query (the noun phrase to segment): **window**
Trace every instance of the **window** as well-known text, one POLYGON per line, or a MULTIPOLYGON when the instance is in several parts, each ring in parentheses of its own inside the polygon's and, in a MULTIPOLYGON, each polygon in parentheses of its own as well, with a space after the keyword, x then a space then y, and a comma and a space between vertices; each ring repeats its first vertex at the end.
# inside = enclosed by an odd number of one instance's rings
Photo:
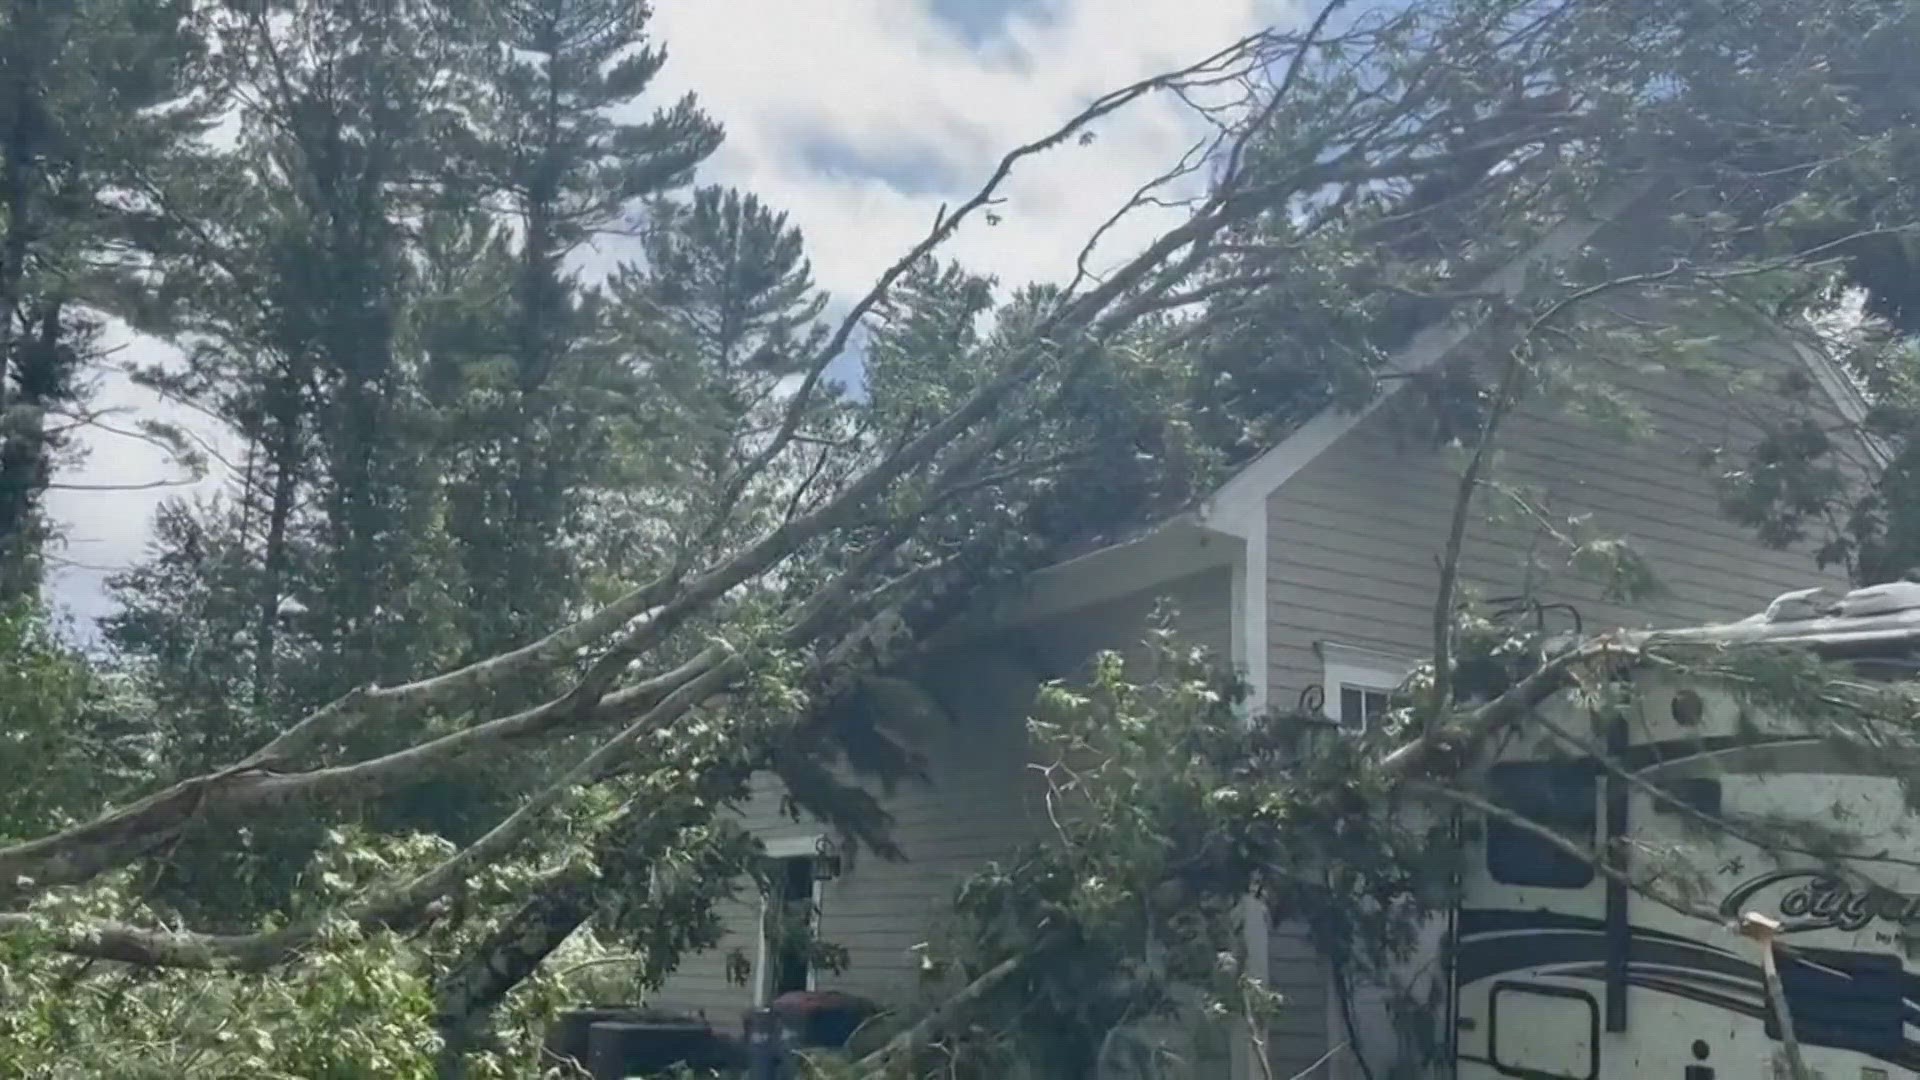
POLYGON ((1396 690, 1415 666, 1414 662, 1374 651, 1321 641, 1317 646, 1324 665, 1324 713, 1344 731, 1358 734, 1368 730, 1386 714, 1391 693, 1396 690))
POLYGON ((1385 715, 1389 702, 1389 692, 1359 687, 1344 683, 1340 688, 1339 710, 1335 718, 1342 728, 1358 733, 1368 730, 1385 715))
POLYGON ((754 985, 756 1006, 762 1006, 785 993, 815 989, 816 974, 811 965, 811 946, 821 914, 823 875, 816 872, 822 856, 819 837, 769 841, 766 845, 769 862, 768 891, 763 897, 754 985))
MULTIPOLYGON (((1504 763, 1489 769, 1492 802, 1581 846, 1592 849, 1598 822, 1598 773, 1592 766, 1574 763, 1504 763)), ((1596 873, 1589 862, 1566 852, 1537 833, 1492 817, 1486 826, 1486 867, 1495 882, 1516 886, 1573 889, 1587 886, 1596 873)))

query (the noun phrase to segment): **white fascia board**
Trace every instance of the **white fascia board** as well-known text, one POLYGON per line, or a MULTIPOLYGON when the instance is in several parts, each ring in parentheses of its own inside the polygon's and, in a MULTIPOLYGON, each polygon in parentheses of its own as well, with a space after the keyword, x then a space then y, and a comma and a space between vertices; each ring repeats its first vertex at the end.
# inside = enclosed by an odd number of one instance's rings
POLYGON ((1025 624, 1128 595, 1203 570, 1235 566, 1244 546, 1240 537, 1210 528, 1184 514, 1135 539, 1112 545, 1040 570, 1031 576, 1027 593, 1006 612, 1005 621, 1025 624))

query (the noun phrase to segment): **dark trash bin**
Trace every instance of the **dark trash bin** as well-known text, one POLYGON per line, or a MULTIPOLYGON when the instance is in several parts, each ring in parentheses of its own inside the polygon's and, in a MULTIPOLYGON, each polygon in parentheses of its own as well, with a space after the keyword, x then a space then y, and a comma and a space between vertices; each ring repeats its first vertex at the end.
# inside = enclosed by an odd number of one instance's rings
POLYGON ((651 1018, 647 1009, 633 1005, 596 1004, 569 1009, 559 1012, 548 1028, 543 1044, 545 1051, 554 1061, 573 1060, 584 1066, 588 1056, 588 1037, 592 1024, 605 1020, 645 1020, 651 1018))
POLYGON ((724 1042, 706 1024, 692 1021, 673 1022, 603 1019, 590 1024, 586 1063, 593 1080, 623 1080, 627 1077, 662 1075, 683 1064, 702 1070, 726 1067, 729 1062, 724 1042))

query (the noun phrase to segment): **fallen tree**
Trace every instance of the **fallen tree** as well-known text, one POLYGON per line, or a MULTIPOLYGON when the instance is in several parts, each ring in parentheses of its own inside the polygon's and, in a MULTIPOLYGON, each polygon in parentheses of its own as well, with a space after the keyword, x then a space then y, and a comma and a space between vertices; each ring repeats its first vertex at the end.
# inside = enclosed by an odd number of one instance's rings
MULTIPOLYGON (((1629 331, 1603 309, 1615 294, 1733 298, 1743 284, 1821 272, 1822 247, 1756 251, 1775 209, 1726 223, 1713 185, 1827 197, 1828 163, 1886 136, 1886 119, 1845 113, 1846 93, 1812 62, 1783 79, 1736 70, 1744 23, 1708 4, 1668 13, 1651 5, 1437 3, 1341 23, 1336 2, 1303 31, 1258 34, 1192 66, 1109 93, 1055 131, 1009 154, 977 193, 942 215, 810 352, 797 386, 702 520, 681 523, 682 546, 666 572, 541 640, 426 679, 350 692, 234 762, 59 831, 0 847, 0 929, 29 932, 58 950, 146 964, 255 969, 286 961, 340 916, 364 930, 429 924, 475 870, 520 855, 582 787, 604 787, 675 756, 677 740, 705 725, 769 734, 720 766, 709 812, 722 810, 740 770, 774 766, 791 775, 846 748, 814 724, 864 683, 909 666, 928 631, 1015 588, 1024 572, 1184 504, 1225 467, 1325 404, 1368 394, 1422 331, 1501 359, 1474 423, 1456 537, 1512 402, 1534 389, 1543 368, 1629 331), (945 282, 931 258, 965 221, 991 212, 1008 177, 1034 155, 1092 133, 1101 120, 1151 95, 1179 97, 1219 125, 1193 155, 1143 190, 1115 216, 1182 197, 1188 216, 1106 272, 1019 294, 936 370, 876 368, 871 416, 813 466, 799 452, 821 444, 826 372, 857 334, 938 293, 945 282), (420 774, 585 742, 558 776, 462 849, 335 912, 256 934, 215 934, 43 916, 64 893, 164 853, 188 833, 235 836, 251 814, 356 806, 392 793, 420 774), (1624 267, 1586 242, 1612 213, 1652 202, 1695 257, 1653 270, 1624 267), (564 674, 569 688, 533 708, 484 717, 488 694, 536 672, 564 674), (354 757, 345 736, 368 727, 423 734, 398 751, 354 757), (1760 129, 1735 155, 1679 152, 1719 124, 1760 129), (745 523, 736 514, 749 490, 784 511, 745 523), (886 379, 908 375, 938 392, 893 394, 886 379), (1551 237, 1585 221, 1569 248, 1537 257, 1551 237), (1684 30, 1691 36, 1676 58, 1650 47, 1684 30), (428 720, 457 724, 428 736, 428 720)), ((1434 773, 1583 674, 1644 650, 1609 638, 1551 660, 1488 703, 1463 705, 1450 694, 1456 603, 1446 583, 1436 604, 1433 696, 1377 766, 1388 779, 1434 773)), ((529 882, 517 909, 442 987, 442 1026, 464 1026, 605 905, 577 872, 529 882)), ((1808 55, 1844 52, 1860 11, 1835 0, 1808 55)), ((1636 339, 1657 357, 1671 345, 1655 326, 1636 339)), ((622 822, 645 830, 653 810, 637 803, 622 822)))

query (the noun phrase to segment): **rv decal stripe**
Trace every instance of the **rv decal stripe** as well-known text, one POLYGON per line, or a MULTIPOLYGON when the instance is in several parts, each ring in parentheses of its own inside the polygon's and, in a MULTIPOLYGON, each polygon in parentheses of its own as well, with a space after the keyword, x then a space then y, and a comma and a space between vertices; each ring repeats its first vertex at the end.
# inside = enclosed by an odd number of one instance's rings
MULTIPOLYGON (((1687 983, 1640 977, 1630 977, 1629 982, 1641 988, 1680 997, 1727 1010, 1746 1017, 1764 1022, 1769 1019, 1771 1010, 1767 1007, 1739 1001, 1695 987, 1687 983)), ((1857 1049, 1853 1051, 1909 1070, 1920 1068, 1920 1043, 1908 1037, 1902 1047, 1891 1056, 1857 1049)), ((1598 978, 1598 976, 1583 976, 1587 978, 1598 978)))
MULTIPOLYGON (((1698 988, 1709 988, 1725 993, 1758 1009, 1764 1007, 1764 989, 1762 985, 1720 975, 1664 965, 1634 965, 1630 970, 1633 977, 1673 985, 1686 985, 1698 988)), ((1584 965, 1556 968, 1550 973, 1557 976, 1593 979, 1605 978, 1605 965, 1584 965)))
MULTIPOLYGON (((1458 980, 1465 983, 1519 970, 1555 964, 1605 961, 1606 938, 1594 931, 1542 931, 1462 940, 1458 955, 1458 980)), ((1629 944, 1629 962, 1643 964, 1658 964, 1717 973, 1758 983, 1761 977, 1758 966, 1727 953, 1683 940, 1665 940, 1644 935, 1636 929, 1629 944)))
MULTIPOLYGON (((1605 926, 1601 919, 1558 912, 1486 908, 1467 908, 1459 911, 1460 949, 1490 946, 1489 935, 1511 935, 1524 938, 1542 931, 1556 931, 1602 935, 1605 926)), ((1644 927, 1634 927, 1634 938, 1670 943, 1689 949, 1710 952, 1737 959, 1737 954, 1690 937, 1644 927)), ((1907 1006, 1916 1024, 1920 1024, 1920 973, 1905 976, 1907 1006)), ((1756 966, 1751 969, 1756 980, 1760 977, 1756 966)))
POLYGON ((1634 745, 1619 755, 1622 766, 1631 771, 1642 771, 1658 765, 1670 765, 1695 757, 1741 748, 1812 742, 1820 740, 1805 734, 1764 737, 1745 735, 1708 736, 1657 741, 1634 745))
MULTIPOLYGON (((1634 744, 1616 756, 1621 766, 1631 772, 1641 772, 1660 766, 1671 766, 1696 758, 1733 750, 1801 744, 1814 744, 1824 741, 1818 737, 1806 734, 1787 734, 1774 736, 1730 735, 1689 737, 1634 744)), ((1602 763, 1595 757, 1580 757, 1568 761, 1598 771, 1603 769, 1602 763)))
MULTIPOLYGON (((1732 997, 1702 986, 1694 979, 1661 978, 1635 972, 1629 975, 1628 984, 1641 989, 1682 998, 1725 1010, 1750 1019, 1764 1022, 1769 1019, 1770 1009, 1760 1003, 1732 997)), ((1907 1037, 1903 1047, 1891 1056, 1863 1051, 1854 1051, 1907 1069, 1920 1069, 1920 1042, 1907 1037)), ((1595 964, 1576 971, 1555 971, 1554 975, 1596 982, 1604 981, 1605 973, 1604 965, 1595 964)))
POLYGON ((1679 997, 1720 1008, 1749 1018, 1764 1021, 1769 1011, 1753 1003, 1721 994, 1685 981, 1659 979, 1633 975, 1628 982, 1637 987, 1679 997))
MULTIPOLYGON (((1469 908, 1459 911, 1459 936, 1464 939, 1488 934, 1550 930, 1604 932, 1605 926, 1602 919, 1541 910, 1527 911, 1511 909, 1480 909, 1469 908)), ((1683 935, 1637 926, 1634 930, 1634 936, 1689 944, 1702 948, 1713 948, 1683 935)))

